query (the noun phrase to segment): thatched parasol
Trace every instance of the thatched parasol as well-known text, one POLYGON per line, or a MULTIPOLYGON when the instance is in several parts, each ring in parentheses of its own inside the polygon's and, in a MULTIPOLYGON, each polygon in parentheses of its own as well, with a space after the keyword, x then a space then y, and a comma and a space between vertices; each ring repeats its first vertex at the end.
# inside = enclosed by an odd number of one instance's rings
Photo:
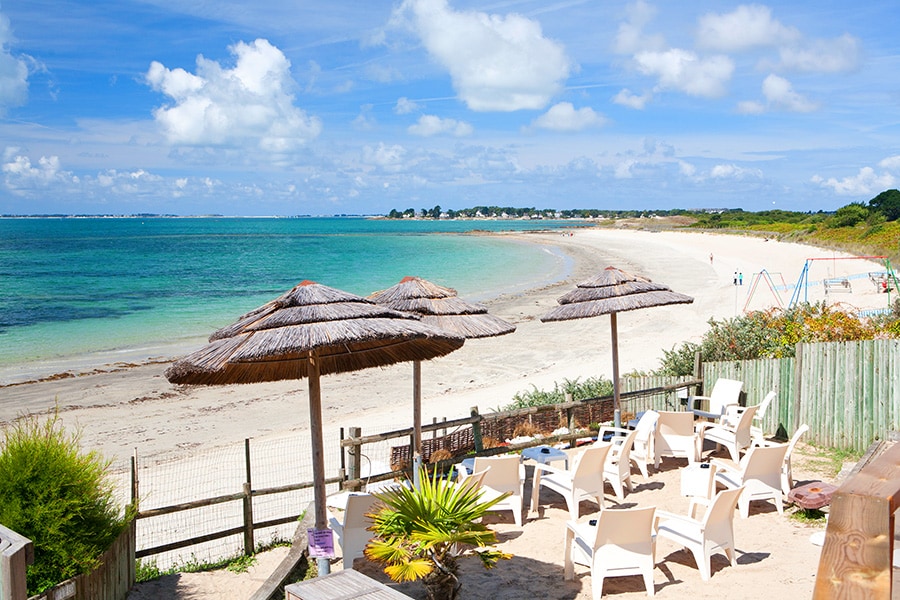
MULTIPOLYGON (((492 337, 511 333, 517 329, 514 325, 498 317, 489 314, 485 306, 467 302, 458 297, 456 290, 438 285, 417 277, 404 277, 399 283, 385 290, 370 294, 369 299, 381 305, 397 310, 419 315, 422 321, 443 330, 468 338, 492 337)), ((421 361, 414 361, 413 415, 414 419, 413 435, 414 449, 418 456, 421 452, 421 361)))
POLYGON ((576 289, 557 299, 560 305, 541 317, 541 322, 569 320, 610 314, 611 325, 615 427, 621 427, 617 334, 617 313, 656 306, 693 303, 693 298, 673 291, 667 286, 653 282, 646 278, 630 274, 617 268, 610 266, 592 279, 577 284, 576 289))
POLYGON ((449 353, 463 345, 464 337, 422 323, 417 316, 392 310, 361 297, 316 283, 304 281, 280 297, 243 316, 235 323, 213 333, 208 345, 177 361, 165 373, 171 383, 207 385, 262 382, 308 377, 316 529, 326 529, 323 441, 319 375, 346 372, 413 360, 426 360, 449 353))

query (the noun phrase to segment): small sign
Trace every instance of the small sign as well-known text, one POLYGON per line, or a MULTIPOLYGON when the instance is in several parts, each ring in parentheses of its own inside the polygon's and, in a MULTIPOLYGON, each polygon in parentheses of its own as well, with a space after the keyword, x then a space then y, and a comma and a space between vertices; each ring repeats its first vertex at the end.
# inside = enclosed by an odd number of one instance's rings
POLYGON ((334 547, 333 533, 331 529, 320 530, 308 529, 309 553, 309 557, 320 558, 332 558, 335 556, 334 547))

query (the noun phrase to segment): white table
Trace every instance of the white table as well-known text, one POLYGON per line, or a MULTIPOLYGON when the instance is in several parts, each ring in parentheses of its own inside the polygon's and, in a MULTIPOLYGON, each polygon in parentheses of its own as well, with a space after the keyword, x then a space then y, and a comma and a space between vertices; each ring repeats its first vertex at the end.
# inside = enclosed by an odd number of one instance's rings
POLYGON ((715 487, 715 466, 708 463, 693 463, 681 469, 681 495, 686 496, 699 497, 709 499, 714 495, 715 487))
POLYGON ((565 468, 568 469, 568 461, 569 455, 562 450, 545 445, 524 448, 521 453, 523 460, 529 459, 540 463, 547 464, 561 460, 565 461, 565 468))
POLYGON ((356 598, 370 600, 409 600, 410 597, 391 588, 354 570, 347 569, 335 572, 309 580, 288 585, 284 588, 286 600, 319 600, 352 599, 356 598))

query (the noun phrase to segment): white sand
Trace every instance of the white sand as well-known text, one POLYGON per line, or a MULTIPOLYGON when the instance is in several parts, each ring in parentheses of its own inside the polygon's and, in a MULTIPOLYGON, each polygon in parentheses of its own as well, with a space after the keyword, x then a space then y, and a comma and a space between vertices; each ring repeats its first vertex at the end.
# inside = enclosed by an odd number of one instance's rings
MULTIPOLYGON (((567 281, 489 302, 491 312, 517 324, 516 333, 498 338, 468 341, 461 350, 423 365, 423 419, 467 416, 471 405, 485 411, 508 403, 514 393, 535 387, 548 389, 561 380, 611 374, 609 319, 605 317, 558 323, 541 323, 539 317, 555 306, 555 299, 609 264, 648 277, 696 298, 693 304, 625 312, 618 316, 621 372, 655 369, 664 350, 688 340, 698 341, 707 328, 708 318, 732 317, 744 309, 756 273, 766 270, 779 282, 795 283, 807 258, 845 256, 809 247, 747 237, 688 233, 611 230, 583 230, 570 237, 556 234, 515 234, 536 243, 558 246, 575 258, 573 273, 567 281), (734 271, 743 272, 743 286, 733 286, 734 271)), ((63 424, 81 431, 83 445, 114 459, 125 459, 137 447, 142 456, 197 454, 213 447, 308 430, 305 381, 208 388, 183 388, 170 385, 163 376, 165 364, 150 365, 0 388, 0 425, 26 413, 47 413, 57 404, 63 424)), ((401 365, 324 378, 322 382, 323 410, 328 429, 364 424, 371 431, 396 429, 410 424, 411 366, 401 365)), ((762 592, 776 598, 811 594, 812 562, 777 552, 768 536, 786 526, 787 539, 799 539, 796 551, 807 550, 806 533, 767 513, 741 524, 740 549, 747 552, 742 569, 725 569, 713 581, 729 582, 730 598, 756 598, 762 592), (771 587, 784 584, 784 594, 771 587)), ((508 543, 520 540, 537 555, 515 561, 492 574, 506 582, 504 595, 496 591, 479 595, 469 594, 483 584, 467 586, 466 598, 521 597, 520 566, 538 569, 524 590, 543 581, 546 598, 582 598, 590 590, 589 577, 561 586, 561 525, 547 518, 526 523, 524 532, 501 529, 508 543)), ((676 597, 721 597, 719 584, 685 588, 685 584, 699 578, 687 558, 668 565, 673 581, 658 592, 676 597)), ((809 281, 881 270, 882 265, 858 260, 815 262, 809 281)), ((828 298, 862 308, 885 308, 887 299, 864 278, 852 280, 853 293, 828 298)), ((778 302, 766 285, 750 297, 750 308, 761 308, 778 302)), ((204 592, 202 588, 177 598, 244 597, 236 594, 204 592)), ((680 512, 687 506, 676 493, 659 503, 680 512)), ((809 287, 809 300, 823 299, 821 285, 809 287)), ((787 304, 791 292, 781 292, 781 302, 787 304)), ((674 551, 661 544, 660 557, 674 551)), ((530 556, 517 548, 508 550, 522 557, 530 556)), ((645 502, 641 492, 634 501, 645 502)))

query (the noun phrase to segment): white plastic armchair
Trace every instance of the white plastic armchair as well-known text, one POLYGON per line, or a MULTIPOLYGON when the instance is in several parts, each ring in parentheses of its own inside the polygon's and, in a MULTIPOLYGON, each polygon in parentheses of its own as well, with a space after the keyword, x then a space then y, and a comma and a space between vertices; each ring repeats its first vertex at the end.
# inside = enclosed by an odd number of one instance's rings
POLYGON ((649 464, 654 463, 655 459, 654 446, 654 439, 659 413, 654 410, 647 410, 640 418, 635 428, 637 432, 631 452, 630 457, 631 462, 638 467, 645 481, 649 479, 649 464))
POLYGON ((338 542, 342 551, 343 569, 353 569, 354 560, 364 556, 364 548, 373 535, 368 529, 374 521, 367 515, 376 507, 377 499, 374 495, 350 493, 347 497, 346 505, 340 519, 333 515, 329 518, 329 526, 338 535, 338 542))
POLYGON ((540 463, 535 464, 534 468, 531 510, 537 511, 539 503, 540 487, 546 487, 562 495, 566 502, 571 518, 577 521, 579 514, 579 505, 582 500, 595 500, 599 506, 598 510, 602 510, 604 489, 603 466, 611 446, 610 443, 597 443, 583 450, 573 460, 569 469, 562 469, 540 463))
POLYGON ((793 487, 794 482, 792 477, 791 462, 791 456, 801 436, 805 434, 809 429, 808 424, 802 424, 796 431, 788 443, 788 446, 783 463, 782 472, 782 491, 786 497, 793 487))
POLYGON ((751 406, 742 412, 734 425, 717 424, 706 422, 698 423, 696 428, 699 436, 699 444, 701 448, 706 440, 715 442, 717 450, 723 445, 727 448, 732 460, 736 462, 740 460, 740 454, 752 444, 751 427, 758 406, 751 406))
POLYGON ((718 378, 709 396, 693 396, 689 399, 691 411, 698 416, 720 421, 725 414, 729 406, 738 406, 740 394, 743 385, 743 381, 723 378, 718 378), (708 410, 702 410, 699 405, 701 401, 708 401, 708 410))
POLYGON ((765 438, 764 420, 770 405, 776 396, 776 392, 774 390, 767 393, 763 400, 760 402, 758 410, 754 416, 753 423, 751 426, 751 437, 755 440, 763 441, 765 438))
POLYGON ((509 495, 501 500, 491 508, 490 512, 512 511, 514 520, 517 526, 522 526, 523 501, 523 491, 525 476, 525 468, 518 455, 481 457, 475 458, 473 471, 477 473, 485 471, 480 483, 483 493, 482 500, 491 500, 504 494, 509 495))
POLYGON ((636 575, 642 575, 648 596, 655 595, 653 576, 655 558, 655 539, 653 532, 655 506, 641 508, 602 510, 594 521, 584 522, 568 521, 566 533, 564 576, 566 580, 574 579, 574 563, 590 567, 591 572, 593 600, 600 600, 605 577, 636 575))
POLYGON ((606 433, 612 433, 613 437, 609 440, 612 445, 604 462, 603 475, 605 480, 610 483, 616 497, 620 501, 624 500, 626 488, 630 493, 633 488, 631 478, 631 454, 638 431, 611 427, 602 427, 599 432, 597 445, 603 443, 606 433))
POLYGON ((710 503, 701 519, 696 519, 663 511, 657 511, 657 536, 669 539, 691 551, 703 581, 708 581, 711 576, 711 556, 718 551, 723 552, 730 562, 731 566, 736 566, 736 560, 733 527, 735 507, 744 488, 737 488, 720 491, 710 503))
POLYGON ((659 411, 654 436, 654 457, 655 468, 659 469, 662 457, 667 456, 687 459, 690 465, 699 459, 698 437, 694 429, 693 413, 689 412, 659 411))
POLYGON ((749 518, 749 505, 751 501, 772 499, 779 514, 783 514, 782 469, 785 455, 788 449, 788 444, 775 444, 766 446, 752 446, 739 463, 714 458, 711 463, 716 465, 717 469, 715 480, 727 488, 736 488, 741 487, 743 491, 738 502, 742 518, 749 518))

